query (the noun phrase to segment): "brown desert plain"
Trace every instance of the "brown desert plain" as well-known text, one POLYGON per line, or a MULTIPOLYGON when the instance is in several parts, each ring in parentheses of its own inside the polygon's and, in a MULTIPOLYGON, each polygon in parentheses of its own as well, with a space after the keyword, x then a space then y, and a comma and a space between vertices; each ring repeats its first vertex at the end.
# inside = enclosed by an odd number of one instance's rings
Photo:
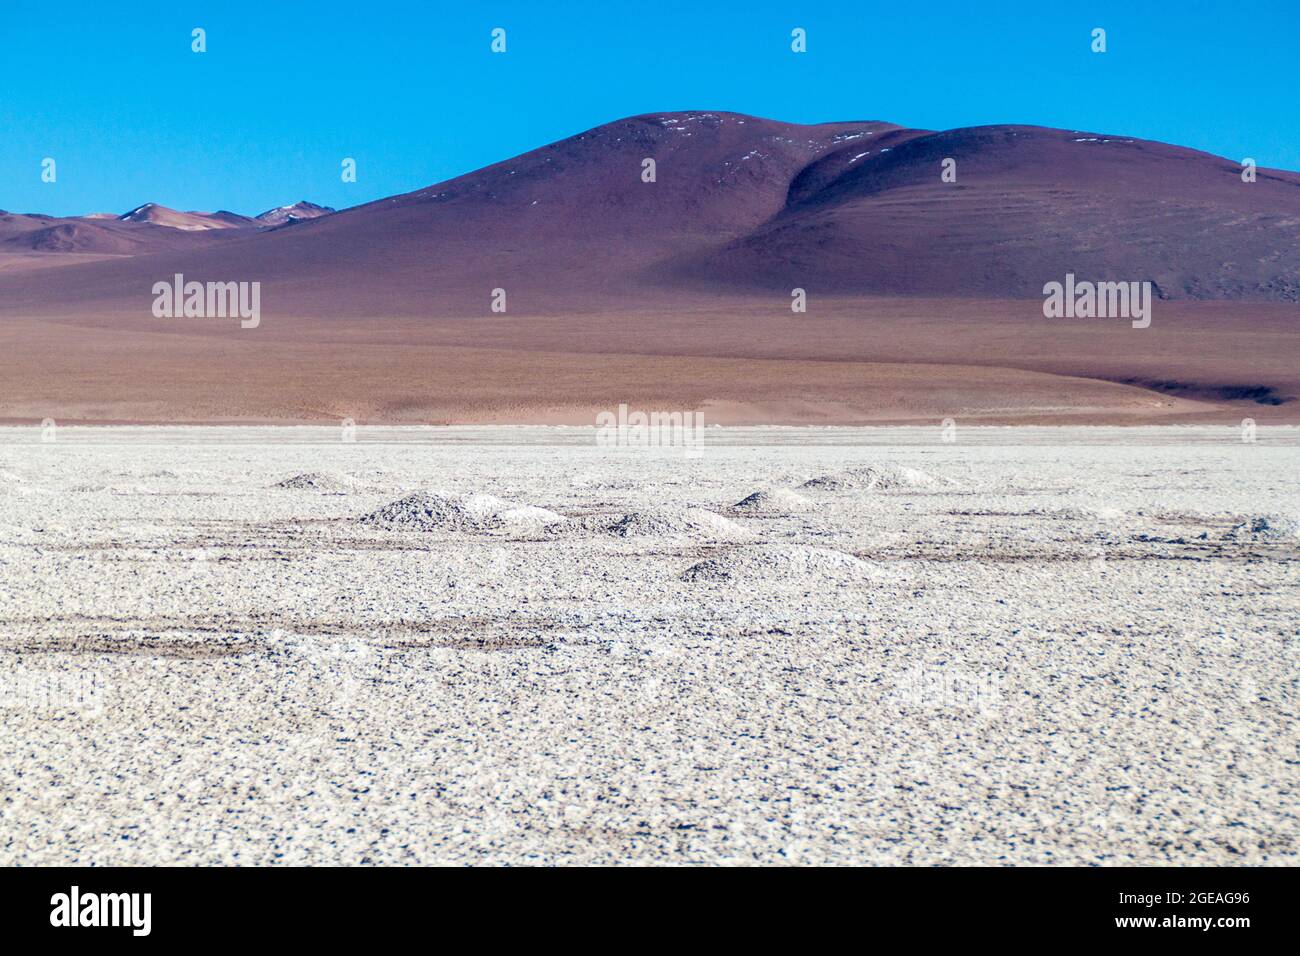
POLYGON ((1246 183, 1236 162, 1173 146, 1098 133, 1005 125, 931 133, 872 121, 799 126, 728 113, 689 111, 623 119, 447 182, 338 212, 304 202, 259 215, 178 212, 148 203, 122 216, 51 217, 0 213, 0 421, 123 422, 593 423, 597 413, 623 403, 647 409, 702 410, 708 423, 832 424, 926 422, 949 417, 974 423, 1300 422, 1300 174, 1262 169, 1246 183), (1135 330, 1125 318, 1044 318, 1042 287, 1069 274, 1091 281, 1149 281, 1155 293, 1150 328, 1135 330), (188 281, 261 282, 261 324, 248 330, 231 318, 155 318, 152 287, 179 272, 188 281), (794 288, 807 290, 807 312, 791 311, 794 288), (493 289, 505 289, 507 312, 491 311, 493 289), (957 182, 941 180, 941 163, 955 159, 957 182), (642 181, 645 158, 655 159, 655 181, 642 181))

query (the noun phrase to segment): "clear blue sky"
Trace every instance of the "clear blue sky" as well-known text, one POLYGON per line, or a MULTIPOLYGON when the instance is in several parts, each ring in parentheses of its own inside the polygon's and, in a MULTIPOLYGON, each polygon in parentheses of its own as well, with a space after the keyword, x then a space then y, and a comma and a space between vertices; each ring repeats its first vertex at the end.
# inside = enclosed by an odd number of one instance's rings
POLYGON ((1300 0, 1142 2, 834 3, 766 2, 699 4, 652 0, 642 3, 247 0, 5 0, 0 16, 0 209, 67 214, 124 210, 150 200, 178 208, 253 213, 302 198, 342 207, 431 184, 625 115, 692 108, 729 110, 800 122, 877 119, 933 129, 1014 121, 1164 140, 1274 167, 1300 169, 1300 0), (808 53, 790 53, 789 31, 798 25, 808 30, 808 53), (39 164, 47 156, 57 159, 58 183, 42 184, 39 164), (490 30, 507 29, 508 53, 489 53, 490 30), (1090 30, 1108 30, 1108 53, 1090 53, 1090 30), (340 182, 340 160, 357 159, 358 183, 340 182), (208 53, 192 54, 190 30, 207 29, 208 53))

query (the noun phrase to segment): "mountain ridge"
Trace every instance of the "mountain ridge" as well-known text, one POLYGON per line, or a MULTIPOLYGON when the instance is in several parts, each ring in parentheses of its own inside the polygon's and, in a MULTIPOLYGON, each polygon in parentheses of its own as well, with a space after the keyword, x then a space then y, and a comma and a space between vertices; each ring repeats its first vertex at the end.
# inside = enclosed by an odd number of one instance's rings
POLYGON ((0 210, 0 251, 23 253, 84 253, 121 256, 141 255, 172 248, 191 248, 219 232, 233 233, 282 227, 333 213, 334 209, 302 200, 250 217, 224 210, 214 212, 180 211, 152 202, 144 203, 121 214, 97 212, 79 216, 57 217, 41 214, 18 214, 0 210))
MULTIPOLYGON (((146 236, 114 237, 114 250, 132 258, 64 266, 69 295, 109 306, 133 303, 150 275, 176 273, 261 280, 285 310, 321 315, 478 315, 492 288, 507 288, 518 307, 537 312, 607 307, 620 301, 668 301, 686 289, 713 296, 806 288, 810 294, 1030 298, 1069 272, 1099 280, 1150 280, 1165 298, 1300 301, 1300 174, 1259 168, 1255 182, 1243 182, 1240 165, 1202 152, 1133 137, 1009 124, 929 131, 876 120, 802 125, 721 111, 645 113, 607 123, 446 181, 311 218, 283 215, 289 229, 229 213, 176 215, 209 217, 200 232, 237 241, 169 242, 146 236), (955 182, 942 178, 945 161, 955 162, 955 182)), ((0 278, 8 302, 37 304, 18 273, 0 278)), ((65 233, 35 236, 59 252, 89 238, 65 233)), ((147 219, 174 223, 169 211, 152 205, 147 219)), ((112 224, 76 221, 84 229, 112 224)))

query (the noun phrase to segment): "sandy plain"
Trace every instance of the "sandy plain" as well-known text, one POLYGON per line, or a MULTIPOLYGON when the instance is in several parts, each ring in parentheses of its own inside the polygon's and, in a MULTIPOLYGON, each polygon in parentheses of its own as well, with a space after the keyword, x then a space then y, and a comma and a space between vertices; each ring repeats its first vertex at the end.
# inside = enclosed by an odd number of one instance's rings
POLYGON ((34 428, 0 428, 0 864, 830 863, 903 864, 1296 864, 1300 599, 1300 428, 1262 426, 1248 443, 1236 427, 958 428, 946 435, 938 428, 708 428, 699 449, 596 448, 590 427, 360 428, 349 442, 333 428, 59 428, 47 443, 34 428))
POLYGON ((0 424, 30 424, 48 417, 63 423, 333 424, 344 418, 375 424, 592 424, 598 412, 623 402, 649 409, 702 409, 710 425, 850 425, 927 424, 951 417, 967 423, 1053 425, 1213 424, 1251 418, 1268 425, 1300 424, 1300 311, 1291 303, 1159 302, 1150 329, 1134 330, 1126 321, 1044 320, 1040 301, 873 298, 814 299, 806 316, 791 315, 788 294, 752 299, 683 295, 660 308, 569 311, 547 315, 519 313, 334 318, 282 316, 269 289, 261 325, 249 331, 228 320, 160 320, 150 316, 147 296, 126 313, 76 307, 65 315, 6 315, 0 325, 0 424))

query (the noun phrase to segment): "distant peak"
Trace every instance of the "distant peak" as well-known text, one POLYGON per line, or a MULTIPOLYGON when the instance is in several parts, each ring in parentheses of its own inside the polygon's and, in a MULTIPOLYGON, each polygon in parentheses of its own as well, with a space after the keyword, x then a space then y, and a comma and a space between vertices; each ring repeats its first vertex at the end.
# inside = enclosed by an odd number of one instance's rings
POLYGON ((318 218, 334 212, 333 208, 319 205, 305 200, 301 200, 294 203, 266 211, 254 218, 263 225, 278 226, 309 219, 318 218))
POLYGON ((132 209, 119 217, 120 220, 127 221, 147 215, 156 211, 166 212, 171 211, 166 208, 152 202, 148 202, 132 209))

